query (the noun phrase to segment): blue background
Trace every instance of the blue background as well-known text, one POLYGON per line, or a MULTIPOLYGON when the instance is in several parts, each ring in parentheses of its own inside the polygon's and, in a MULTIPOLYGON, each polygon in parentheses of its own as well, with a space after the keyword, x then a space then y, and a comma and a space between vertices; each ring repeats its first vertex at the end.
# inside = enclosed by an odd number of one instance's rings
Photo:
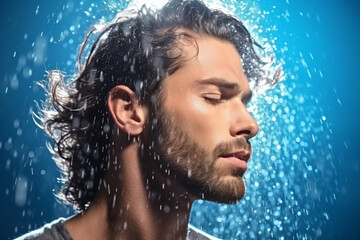
MULTIPOLYGON (((251 218, 242 219, 240 225, 235 225, 227 217, 223 222, 216 218, 223 212, 230 213, 222 205, 217 212, 205 211, 212 204, 203 202, 195 206, 192 221, 204 230, 225 239, 274 238, 297 239, 301 238, 316 239, 360 239, 360 171, 358 151, 360 145, 357 139, 360 134, 359 99, 360 87, 358 71, 360 67, 358 60, 360 53, 359 3, 355 1, 298 0, 294 1, 245 1, 264 12, 259 19, 249 16, 239 17, 243 19, 252 19, 265 29, 260 35, 264 38, 275 39, 275 55, 284 62, 284 70, 287 76, 282 86, 291 90, 282 104, 290 109, 296 109, 293 132, 301 134, 301 127, 310 126, 303 138, 302 157, 308 155, 307 149, 314 149, 316 154, 323 154, 323 149, 327 149, 324 166, 312 165, 321 172, 312 179, 319 194, 310 199, 315 188, 307 187, 294 180, 292 186, 298 187, 303 194, 297 195, 289 206, 308 206, 309 214, 298 218, 298 228, 284 221, 282 231, 273 231, 273 235, 257 233, 262 224, 261 216, 253 216, 257 224, 251 224, 251 218), (224 226, 244 232, 254 232, 259 235, 244 235, 224 230, 224 226), (316 141, 312 141, 311 134, 317 135, 316 141)), ((36 228, 58 217, 74 213, 56 202, 52 192, 60 187, 57 181, 59 174, 44 144, 46 138, 43 132, 36 127, 31 117, 31 112, 36 106, 34 100, 44 99, 44 92, 34 83, 44 78, 45 70, 60 69, 70 74, 75 71, 74 61, 77 49, 87 28, 106 13, 113 14, 114 9, 105 11, 103 2, 93 6, 90 1, 79 2, 35 1, 14 0, 2 4, 1 10, 0 67, 0 184, 1 239, 12 238, 36 228), (46 51, 41 50, 45 43, 46 51), (85 14, 85 10, 92 14, 85 14)), ((296 158, 287 158, 285 153, 280 152, 276 170, 280 172, 280 166, 284 166, 283 171, 299 174, 290 176, 295 179, 310 168, 300 164, 298 168, 287 171, 289 162, 295 162, 296 158)), ((278 139, 286 138, 287 131, 271 132, 272 128, 265 124, 267 120, 258 119, 265 132, 278 139)), ((267 199, 273 197, 265 187, 258 191, 265 199, 260 207, 278 204, 267 199)), ((245 200, 243 206, 248 206, 243 215, 252 216, 246 212, 255 209, 250 200, 245 200)), ((268 96, 280 96, 280 89, 269 91, 268 96)), ((286 116, 276 122, 287 129, 286 116)), ((268 182, 274 182, 284 177, 276 173, 268 182)), ((255 190, 250 186, 248 190, 249 197, 255 196, 255 190)), ((279 223, 269 221, 264 225, 271 228, 279 223)), ((284 191, 276 190, 273 194, 284 195, 284 191)), ((261 111, 272 109, 270 105, 262 107, 261 111)), ((307 164, 318 160, 308 157, 307 164)), ((291 217, 287 218, 293 221, 298 217, 291 217)), ((292 213, 289 209, 281 213, 292 213)), ((255 178, 253 173, 248 179, 255 178)))

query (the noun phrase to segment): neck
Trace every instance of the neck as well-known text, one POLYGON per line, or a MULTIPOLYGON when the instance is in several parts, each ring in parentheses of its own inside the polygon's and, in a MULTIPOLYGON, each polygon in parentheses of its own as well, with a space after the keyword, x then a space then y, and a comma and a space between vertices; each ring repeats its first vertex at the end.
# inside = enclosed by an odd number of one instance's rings
MULTIPOLYGON (((89 209, 84 212, 80 217, 88 228, 97 229, 93 235, 94 239, 161 239, 186 239, 188 222, 190 214, 191 206, 194 200, 184 189, 180 183, 170 174, 166 172, 162 166, 151 159, 141 159, 139 155, 139 142, 131 142, 120 152, 112 156, 110 166, 105 179, 101 184, 101 189, 97 198, 89 209)), ((81 240, 82 238, 74 236, 67 225, 67 227, 75 240, 81 240)))

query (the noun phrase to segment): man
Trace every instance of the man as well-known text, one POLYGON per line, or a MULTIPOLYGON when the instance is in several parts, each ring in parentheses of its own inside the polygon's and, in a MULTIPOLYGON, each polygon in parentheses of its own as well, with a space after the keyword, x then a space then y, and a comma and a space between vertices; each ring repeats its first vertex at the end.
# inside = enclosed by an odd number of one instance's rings
POLYGON ((196 199, 204 199, 224 203, 236 203, 245 195, 245 185, 242 178, 251 154, 249 139, 257 134, 258 126, 246 108, 252 94, 248 80, 255 86, 276 84, 279 74, 272 77, 266 75, 265 64, 254 51, 252 39, 246 29, 237 18, 218 10, 212 10, 198 0, 173 0, 156 12, 143 7, 139 10, 126 10, 120 13, 115 20, 102 29, 86 60, 85 65, 81 65, 81 56, 89 36, 93 30, 89 32, 82 46, 79 56, 79 73, 71 84, 65 84, 62 74, 58 71, 49 72, 48 97, 40 117, 43 128, 55 140, 55 147, 51 148, 56 162, 63 171, 64 186, 58 197, 81 212, 72 218, 59 220, 25 236, 21 239, 72 239, 76 240, 109 239, 187 239, 210 239, 210 237, 193 228, 187 229, 191 206, 196 199))

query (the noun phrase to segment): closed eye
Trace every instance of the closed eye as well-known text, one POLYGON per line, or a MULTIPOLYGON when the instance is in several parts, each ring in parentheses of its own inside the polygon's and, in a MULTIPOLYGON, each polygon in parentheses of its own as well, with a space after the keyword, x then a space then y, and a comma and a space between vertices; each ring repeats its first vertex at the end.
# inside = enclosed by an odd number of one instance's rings
POLYGON ((212 104, 217 104, 222 102, 223 100, 222 95, 219 93, 209 93, 211 94, 207 94, 203 95, 203 98, 208 102, 212 104))
POLYGON ((208 98, 204 97, 204 99, 208 102, 212 104, 218 104, 222 102, 224 100, 220 99, 216 99, 208 98))

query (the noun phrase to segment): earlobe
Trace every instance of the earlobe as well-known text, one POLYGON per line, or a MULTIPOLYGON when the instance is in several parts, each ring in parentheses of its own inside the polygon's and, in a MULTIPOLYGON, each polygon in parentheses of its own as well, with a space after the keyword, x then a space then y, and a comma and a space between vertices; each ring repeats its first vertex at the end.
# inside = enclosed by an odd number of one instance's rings
POLYGON ((137 96, 131 89, 126 86, 122 85, 118 85, 113 88, 110 92, 108 98, 108 108, 111 115, 116 125, 125 133, 134 136, 140 135, 143 131, 146 120, 148 114, 148 110, 146 106, 140 104, 137 96))

